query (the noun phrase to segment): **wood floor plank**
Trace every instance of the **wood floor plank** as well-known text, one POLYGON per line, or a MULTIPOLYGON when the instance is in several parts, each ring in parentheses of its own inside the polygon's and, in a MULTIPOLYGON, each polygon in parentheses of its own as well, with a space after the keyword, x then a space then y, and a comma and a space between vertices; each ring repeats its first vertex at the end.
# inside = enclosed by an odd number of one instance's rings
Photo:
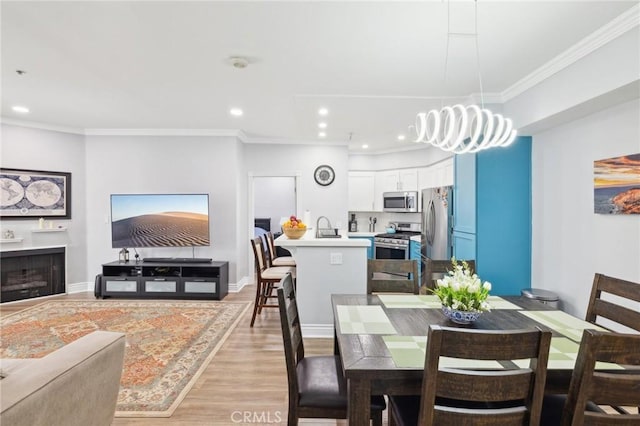
MULTIPOLYGON (((253 425, 286 424, 287 412, 287 381, 279 319, 277 309, 267 309, 257 318, 254 328, 249 327, 251 312, 250 308, 182 402, 170 418, 116 418, 112 425, 123 426, 179 426, 253 425)), ((94 300, 93 293, 87 292, 0 304, 0 316, 5 316, 49 300, 94 300)), ((333 353, 333 339, 306 339, 305 346, 307 355, 333 353)), ((253 301, 254 286, 246 286, 241 292, 228 294, 224 301, 253 301)), ((324 426, 347 425, 345 421, 304 419, 299 423, 324 426)))

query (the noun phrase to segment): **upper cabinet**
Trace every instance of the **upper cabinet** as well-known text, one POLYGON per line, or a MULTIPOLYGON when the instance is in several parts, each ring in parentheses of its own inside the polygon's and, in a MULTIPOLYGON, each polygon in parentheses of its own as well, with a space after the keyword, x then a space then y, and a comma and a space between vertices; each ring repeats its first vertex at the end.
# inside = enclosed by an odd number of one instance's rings
POLYGON ((414 168, 410 169, 406 169, 382 171, 377 173, 376 183, 381 193, 383 192, 404 191, 416 191, 418 188, 418 180, 417 169, 414 168))
POLYGON ((430 166, 417 169, 418 173, 418 189, 446 186, 451 186, 454 182, 454 157, 449 158, 444 160, 430 166))
POLYGON ((354 171, 348 173, 348 211, 377 211, 374 204, 375 196, 375 172, 362 172, 354 171))

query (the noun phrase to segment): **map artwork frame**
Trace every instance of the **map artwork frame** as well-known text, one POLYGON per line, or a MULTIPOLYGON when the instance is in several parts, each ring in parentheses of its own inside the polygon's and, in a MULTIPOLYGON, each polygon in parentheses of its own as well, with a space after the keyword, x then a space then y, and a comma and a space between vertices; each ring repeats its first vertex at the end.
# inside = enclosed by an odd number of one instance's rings
POLYGON ((71 219, 71 173, 60 172, 16 169, 0 168, 0 219, 29 219, 48 218, 71 219))

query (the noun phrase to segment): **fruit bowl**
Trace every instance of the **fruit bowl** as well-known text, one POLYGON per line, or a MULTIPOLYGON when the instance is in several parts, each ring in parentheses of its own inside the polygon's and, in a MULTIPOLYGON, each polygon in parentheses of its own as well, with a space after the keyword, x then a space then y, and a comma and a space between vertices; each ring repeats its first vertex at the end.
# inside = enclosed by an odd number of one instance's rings
POLYGON ((290 227, 292 228, 283 227, 283 231, 286 236, 290 239, 298 239, 302 237, 306 232, 307 228, 297 228, 290 227))

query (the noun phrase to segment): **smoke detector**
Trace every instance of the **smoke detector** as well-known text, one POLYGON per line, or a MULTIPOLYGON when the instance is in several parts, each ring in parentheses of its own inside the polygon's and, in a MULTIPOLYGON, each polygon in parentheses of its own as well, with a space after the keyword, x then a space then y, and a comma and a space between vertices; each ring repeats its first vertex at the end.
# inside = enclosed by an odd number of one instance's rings
POLYGON ((249 65, 249 61, 246 58, 242 57, 230 57, 229 60, 230 64, 235 68, 239 69, 243 69, 247 67, 249 65))

